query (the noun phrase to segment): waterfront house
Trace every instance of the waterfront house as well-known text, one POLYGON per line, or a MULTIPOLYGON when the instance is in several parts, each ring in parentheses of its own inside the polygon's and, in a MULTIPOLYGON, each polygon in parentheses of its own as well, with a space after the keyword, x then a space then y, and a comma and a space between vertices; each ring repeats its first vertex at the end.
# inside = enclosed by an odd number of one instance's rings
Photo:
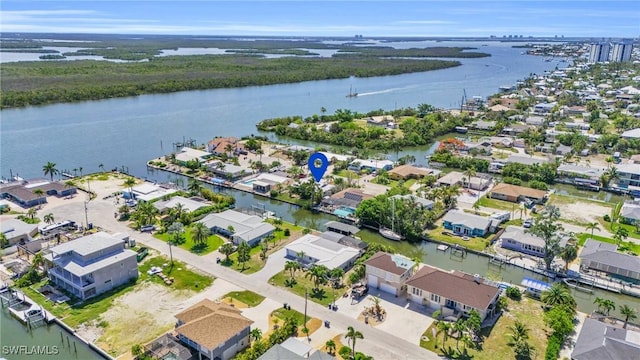
POLYGON ((511 124, 509 125, 504 127, 502 131, 503 134, 512 136, 516 136, 521 134, 525 132, 530 129, 530 126, 523 124, 511 124))
MULTIPOLYGON (((496 125, 496 121, 487 121, 479 120, 472 123, 472 127, 475 129, 488 131, 494 129, 496 125)), ((509 110, 507 107, 504 111, 509 110)), ((503 110, 498 110, 501 111, 503 110)))
POLYGON ((523 155, 513 154, 508 157, 504 163, 517 163, 526 165, 541 164, 548 163, 549 159, 548 158, 540 157, 529 156, 523 155))
POLYGON ((126 199, 135 199, 141 201, 151 201, 157 199, 163 198, 166 196, 176 192, 177 191, 175 188, 171 188, 165 185, 160 185, 153 183, 149 182, 145 182, 141 184, 130 189, 123 190, 123 197, 126 199))
POLYGON ((599 271, 610 275, 614 275, 618 277, 625 277, 634 280, 640 280, 640 258, 632 255, 627 255, 617 251, 617 245, 602 242, 592 239, 588 239, 585 244, 580 254, 581 266, 582 269, 599 271))
POLYGON ((234 164, 228 163, 224 163, 220 161, 216 160, 217 161, 211 161, 206 164, 208 170, 215 175, 220 178, 231 181, 235 181, 244 176, 254 173, 254 170, 248 167, 240 166, 234 164))
POLYGON ((619 325, 613 325, 594 318, 587 317, 582 326, 571 355, 572 360, 636 359, 639 359, 640 349, 640 332, 630 330, 624 328, 619 325))
POLYGON ((61 182, 54 182, 44 179, 34 179, 28 181, 14 182, 0 185, 0 199, 7 199, 15 203, 24 208, 28 208, 46 203, 47 201, 47 196, 52 196, 63 197, 70 196, 77 193, 77 188, 73 186, 68 186, 61 182), (38 194, 38 190, 42 191, 42 194, 38 194))
POLYGON ((295 259, 306 265, 323 265, 330 269, 340 268, 346 271, 353 266, 354 262, 361 254, 359 250, 322 237, 310 234, 307 234, 285 246, 286 258, 295 259), (299 258, 298 254, 305 254, 299 258))
POLYGON ((83 300, 96 296, 119 286, 135 281, 138 277, 136 252, 125 248, 125 244, 120 237, 103 232, 99 232, 49 248, 49 253, 44 257, 52 264, 48 272, 50 281, 58 287, 63 289, 83 300))
POLYGON ((238 146, 238 139, 234 137, 218 137, 209 141, 207 145, 207 151, 217 156, 220 156, 224 154, 229 155, 235 151, 238 146), (229 148, 232 151, 228 151, 229 148))
POLYGON ((197 197, 187 198, 180 196, 174 196, 168 200, 164 200, 158 201, 153 203, 153 205, 160 213, 164 213, 170 210, 175 208, 179 205, 182 206, 183 212, 192 212, 200 208, 204 207, 209 205, 201 198, 197 197))
POLYGON ((362 189, 352 188, 348 188, 332 195, 328 198, 324 198, 321 202, 320 207, 328 211, 341 218, 348 219, 353 219, 353 217, 357 208, 362 201, 373 197, 373 195, 365 193, 362 189))
POLYGON ((601 175, 605 173, 605 169, 578 165, 568 164, 561 164, 557 169, 557 174, 559 178, 575 179, 575 178, 595 180, 596 181, 600 181, 601 175))
POLYGON ((394 164, 393 161, 389 160, 355 159, 350 164, 348 168, 350 170, 359 172, 364 171, 374 172, 375 171, 384 170, 388 171, 392 169, 394 164))
POLYGON ((543 203, 546 199, 547 193, 546 191, 504 183, 500 183, 491 188, 491 198, 496 199, 513 202, 519 202, 527 199, 539 204, 543 203))
POLYGON ((227 210, 220 213, 209 214, 197 222, 202 223, 210 229, 212 233, 218 233, 230 239, 235 245, 239 245, 243 241, 247 242, 251 247, 255 246, 266 237, 274 233, 275 228, 272 224, 267 223, 260 217, 253 215, 249 215, 233 210, 227 210))
POLYGON ((363 241, 358 238, 352 236, 344 235, 340 233, 332 231, 325 231, 319 235, 324 239, 332 241, 342 245, 350 247, 355 249, 359 251, 361 256, 365 252, 368 247, 368 243, 363 241))
POLYGON ((391 179, 396 180, 419 179, 430 175, 437 176, 440 172, 440 171, 433 169, 407 164, 401 165, 388 171, 388 174, 391 179))
POLYGON ((335 357, 319 350, 309 353, 314 350, 308 345, 294 338, 290 338, 282 344, 275 344, 256 360, 335 360, 335 357), (292 343, 294 340, 297 344, 292 343))
POLYGON ((428 265, 424 265, 406 282, 408 298, 418 304, 424 305, 434 310, 441 310, 443 317, 460 315, 467 316, 471 310, 477 311, 480 315, 481 320, 494 315, 496 307, 501 291, 498 287, 487 282, 478 275, 472 275, 457 271, 448 272, 428 265))
POLYGON ((445 229, 453 231, 454 234, 468 236, 477 236, 481 237, 486 235, 488 233, 494 231, 499 222, 493 219, 473 214, 466 213, 458 210, 450 210, 443 218, 443 226, 445 229))
POLYGON ((196 161, 200 163, 204 163, 208 158, 212 156, 212 154, 208 152, 200 150, 187 147, 183 147, 179 152, 175 154, 175 159, 179 164, 184 165, 191 161, 196 161))
POLYGON ((640 221, 640 200, 636 200, 632 201, 626 201, 623 205, 620 212, 621 222, 625 223, 632 224, 637 221, 640 221))
MULTIPOLYGON (((505 231, 500 235, 501 247, 507 249, 539 257, 544 257, 546 252, 545 249, 545 243, 544 239, 530 233, 524 228, 510 225, 506 227, 505 231)), ((569 238, 563 236, 559 244, 560 248, 565 247, 569 238)))
POLYGON ((24 244, 32 240, 32 237, 38 233, 38 224, 30 224, 26 223, 21 220, 17 219, 6 219, 1 221, 0 222, 0 233, 4 234, 6 238, 7 242, 7 246, 11 246, 20 243, 24 244))
POLYGON ((400 194, 389 197, 392 199, 410 202, 413 202, 413 205, 415 205, 427 210, 432 210, 435 203, 433 201, 423 198, 411 194, 403 195, 398 195, 400 194))
POLYGON ((618 164, 617 167, 618 173, 619 175, 617 183, 618 186, 624 188, 628 188, 629 186, 640 187, 640 164, 618 164))
POLYGON ((367 124, 371 126, 374 126, 387 127, 391 124, 395 124, 395 118, 391 115, 383 115, 379 116, 372 116, 368 118, 367 119, 367 124))
POLYGON ((334 163, 337 161, 343 161, 348 162, 350 161, 355 157, 351 155, 346 155, 333 153, 327 152, 319 152, 319 153, 324 155, 328 159, 330 163, 334 163))
POLYGON ((335 232, 346 236, 350 236, 354 235, 360 231, 358 227, 344 223, 336 221, 330 221, 325 224, 327 231, 335 232))
POLYGON ((406 294, 406 281, 413 275, 415 262, 404 256, 397 254, 390 254, 383 252, 378 252, 365 261, 365 268, 367 283, 370 288, 375 288, 390 294, 398 296, 406 294))
POLYGON ((169 333, 165 333, 144 346, 145 354, 149 355, 154 359, 179 360, 194 360, 190 350, 181 344, 178 338, 169 333))
POLYGON ((204 299, 176 315, 177 323, 175 330, 181 342, 193 349, 198 353, 199 358, 227 360, 231 359, 238 353, 250 345, 250 327, 253 321, 243 316, 240 310, 227 304, 214 302, 208 299, 204 299))

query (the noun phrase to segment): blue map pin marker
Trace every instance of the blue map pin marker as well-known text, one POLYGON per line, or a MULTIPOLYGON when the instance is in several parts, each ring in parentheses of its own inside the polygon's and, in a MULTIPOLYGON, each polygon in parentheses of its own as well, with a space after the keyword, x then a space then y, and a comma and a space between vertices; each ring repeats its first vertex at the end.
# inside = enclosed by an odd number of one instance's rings
POLYGON ((309 169, 313 176, 317 183, 321 180, 327 169, 329 164, 329 161, 325 155, 321 153, 318 152, 311 154, 308 161, 308 165, 309 169), (316 161, 320 161, 320 166, 316 166, 316 161))

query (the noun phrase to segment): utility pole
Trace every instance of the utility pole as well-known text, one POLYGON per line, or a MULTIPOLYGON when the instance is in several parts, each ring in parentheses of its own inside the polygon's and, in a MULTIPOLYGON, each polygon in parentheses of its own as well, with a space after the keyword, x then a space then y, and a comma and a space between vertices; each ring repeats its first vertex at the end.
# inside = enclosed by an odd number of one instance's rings
POLYGON ((89 225, 88 218, 88 209, 87 204, 88 206, 88 201, 85 201, 84 203, 85 221, 85 229, 88 229, 89 225))
MULTIPOLYGON (((307 329, 306 325, 307 321, 307 307, 308 295, 308 291, 305 287, 305 299, 304 314, 304 318, 303 329, 307 329)), ((308 330, 306 333, 308 340, 310 340, 308 330)))

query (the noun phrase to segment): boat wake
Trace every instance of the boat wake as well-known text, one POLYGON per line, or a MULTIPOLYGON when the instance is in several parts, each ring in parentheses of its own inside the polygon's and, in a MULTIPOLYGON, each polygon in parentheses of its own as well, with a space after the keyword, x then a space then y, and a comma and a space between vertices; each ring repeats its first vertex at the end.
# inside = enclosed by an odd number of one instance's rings
POLYGON ((414 88, 417 86, 407 86, 409 87, 393 88, 377 91, 363 93, 359 93, 357 97, 374 95, 389 93, 412 88, 414 88))

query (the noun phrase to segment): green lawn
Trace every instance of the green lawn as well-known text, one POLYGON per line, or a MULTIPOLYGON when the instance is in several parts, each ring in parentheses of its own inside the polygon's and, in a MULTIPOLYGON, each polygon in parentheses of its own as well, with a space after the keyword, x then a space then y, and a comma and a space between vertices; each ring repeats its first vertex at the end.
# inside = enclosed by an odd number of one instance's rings
MULTIPOLYGON (((578 240, 578 245, 583 246, 588 238, 592 238, 595 240, 607 243, 616 244, 616 240, 614 239, 596 235, 591 236, 591 233, 582 233, 577 235, 578 240)), ((619 246, 619 250, 630 251, 636 255, 640 255, 640 245, 629 241, 623 241, 619 246)))
POLYGON ((250 307, 254 307, 259 305, 265 298, 265 297, 247 290, 243 291, 237 291, 231 292, 223 296, 224 299, 228 297, 239 301, 249 306, 250 307))
POLYGON ((307 201, 303 200, 298 197, 292 197, 287 193, 281 192, 274 198, 276 199, 284 202, 296 204, 300 206, 304 206, 307 201))
POLYGON ((482 196, 477 202, 480 206, 485 207, 495 208, 495 209, 512 211, 517 210, 519 205, 511 202, 495 199, 489 198, 486 196, 482 196))
POLYGON ((296 284, 292 287, 289 287, 284 284, 286 280, 290 279, 290 272, 282 270, 283 271, 273 276, 269 281, 273 285, 282 287, 300 296, 305 297, 305 291, 308 292, 308 299, 324 306, 331 304, 334 300, 334 294, 337 299, 342 295, 345 290, 343 289, 333 289, 329 286, 320 284, 319 291, 313 291, 314 285, 310 278, 305 278, 305 273, 301 271, 297 271, 295 275, 296 284))
MULTIPOLYGON (((544 359, 547 341, 546 331, 546 327, 543 320, 543 312, 539 302, 529 298, 524 298, 519 302, 508 299, 508 310, 501 316, 493 327, 482 330, 481 335, 484 339, 480 349, 467 348, 469 357, 459 357, 460 359, 464 358, 481 360, 514 359, 514 349, 507 345, 509 339, 508 334, 511 332, 507 329, 514 324, 516 319, 524 323, 529 330, 529 343, 535 348, 536 352, 532 360, 544 359)), ((428 341, 421 340, 419 345, 442 356, 443 334, 438 334, 434 340, 432 328, 437 328, 435 323, 424 332, 422 338, 428 341)), ((445 348, 449 348, 456 349, 456 339, 451 335, 445 344, 445 348)), ((458 348, 462 350, 464 346, 461 341, 458 348)))
MULTIPOLYGON (((185 242, 179 245, 179 247, 192 252, 202 255, 207 254, 218 249, 224 242, 224 240, 218 236, 214 234, 212 234, 207 238, 207 242, 205 246, 195 244, 191 232, 191 227, 185 227, 185 231, 183 235, 185 242)), ((167 242, 170 237, 170 233, 164 232, 166 233, 155 233, 153 236, 163 241, 167 242)))
POLYGON ((213 281, 212 277, 189 270, 187 265, 175 259, 172 267, 169 257, 158 256, 150 258, 139 265, 139 270, 140 274, 138 282, 145 281, 152 281, 167 287, 162 280, 156 275, 151 276, 146 273, 153 266, 162 268, 165 275, 175 278, 173 284, 168 286, 173 289, 180 290, 188 290, 199 291, 211 285, 213 281))
POLYGON ((489 245, 490 241, 494 234, 489 234, 484 237, 470 237, 469 240, 463 240, 461 236, 454 235, 451 231, 444 229, 442 225, 441 225, 436 228, 432 230, 428 230, 425 235, 429 239, 446 243, 451 244, 457 244, 464 247, 472 250, 481 251, 485 249, 489 245), (450 233, 450 235, 443 234, 443 232, 450 233))
MULTIPOLYGON (((274 310, 270 315, 279 319, 283 322, 288 318, 293 318, 298 325, 301 326, 304 324, 304 314, 297 311, 293 309, 289 310, 281 308, 274 310)), ((307 322, 312 316, 307 315, 307 322)))
POLYGON ((555 193, 549 196, 548 203, 556 205, 569 204, 573 204, 577 202, 586 203, 590 203, 595 205, 613 208, 616 204, 607 202, 589 199, 587 198, 562 195, 555 193))

